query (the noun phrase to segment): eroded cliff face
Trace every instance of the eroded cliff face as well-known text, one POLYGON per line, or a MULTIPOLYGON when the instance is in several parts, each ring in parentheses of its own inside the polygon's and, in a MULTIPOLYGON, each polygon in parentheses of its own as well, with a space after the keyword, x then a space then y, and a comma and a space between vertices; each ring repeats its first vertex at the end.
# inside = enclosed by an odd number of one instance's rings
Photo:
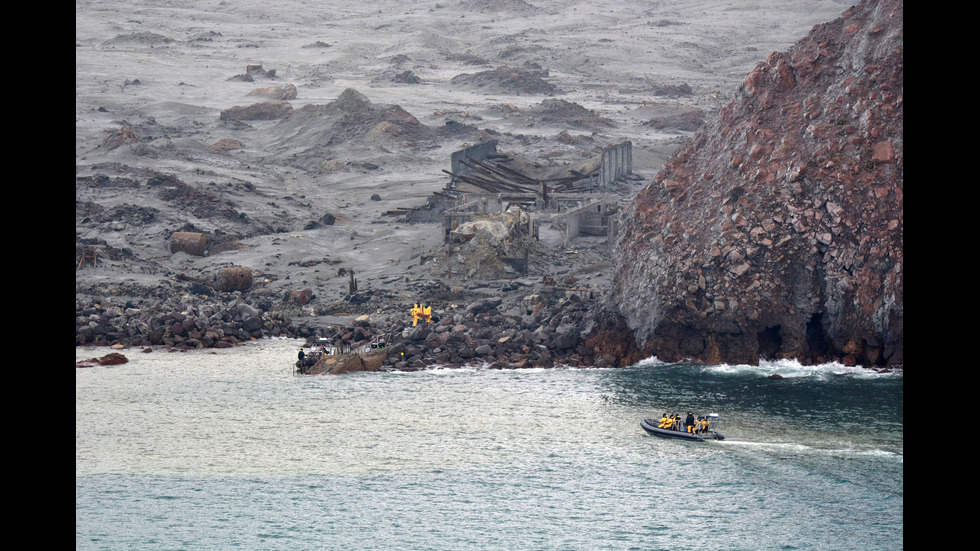
POLYGON ((833 21, 819 26, 787 52, 775 52, 746 76, 738 97, 696 135, 637 197, 623 215, 617 258, 615 303, 634 334, 641 354, 671 361, 688 358, 713 363, 756 363, 759 359, 796 358, 808 364, 834 360, 870 366, 903 365, 903 5, 901 0, 865 0, 833 21))

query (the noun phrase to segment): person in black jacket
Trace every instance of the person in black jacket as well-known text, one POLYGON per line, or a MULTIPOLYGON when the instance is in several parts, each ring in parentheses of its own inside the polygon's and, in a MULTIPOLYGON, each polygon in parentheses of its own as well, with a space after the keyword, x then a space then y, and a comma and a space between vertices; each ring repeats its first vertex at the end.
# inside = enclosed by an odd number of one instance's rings
POLYGON ((689 434, 693 432, 693 427, 695 423, 695 418, 692 412, 689 411, 686 418, 685 423, 686 430, 689 434))

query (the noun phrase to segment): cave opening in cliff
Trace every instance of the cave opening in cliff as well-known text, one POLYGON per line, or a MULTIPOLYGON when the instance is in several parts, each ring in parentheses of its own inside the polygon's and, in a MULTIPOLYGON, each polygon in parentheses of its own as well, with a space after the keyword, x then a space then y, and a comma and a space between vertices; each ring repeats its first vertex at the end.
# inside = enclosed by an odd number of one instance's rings
POLYGON ((825 333, 823 326, 823 312, 813 314, 807 324, 806 329, 807 344, 810 356, 814 358, 826 358, 830 350, 830 345, 825 333))
POLYGON ((782 347, 782 338, 780 335, 781 326, 777 325, 772 327, 767 327, 765 330, 758 333, 758 348, 760 359, 771 360, 776 359, 782 347))

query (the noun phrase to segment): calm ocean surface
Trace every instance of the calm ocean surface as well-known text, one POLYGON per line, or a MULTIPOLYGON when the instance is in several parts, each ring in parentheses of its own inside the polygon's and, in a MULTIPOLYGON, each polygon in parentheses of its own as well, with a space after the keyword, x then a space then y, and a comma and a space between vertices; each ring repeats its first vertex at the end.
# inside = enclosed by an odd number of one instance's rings
MULTIPOLYGON (((646 361, 626 369, 487 370, 465 369, 302 377, 291 372, 300 340, 265 340, 228 350, 181 352, 124 350, 130 362, 120 366, 76 369, 76 549, 147 550, 213 549, 366 550, 556 549, 717 550, 894 550, 903 548, 903 376, 835 365, 812 367, 780 362, 761 366, 699 366, 646 361), (692 409, 696 414, 719 413, 726 441, 697 443, 667 440, 645 435, 640 420, 692 409)), ((105 356, 109 348, 76 348, 76 360, 105 356)))

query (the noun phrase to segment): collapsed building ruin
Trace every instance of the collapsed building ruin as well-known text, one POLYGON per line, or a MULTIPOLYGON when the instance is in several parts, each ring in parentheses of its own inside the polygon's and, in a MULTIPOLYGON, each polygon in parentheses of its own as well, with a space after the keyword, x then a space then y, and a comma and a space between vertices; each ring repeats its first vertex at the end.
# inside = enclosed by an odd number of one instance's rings
MULTIPOLYGON (((533 251, 538 248, 541 227, 556 231, 562 248, 569 248, 579 236, 605 237, 610 246, 614 243, 618 229, 617 212, 622 193, 618 186, 632 175, 632 142, 626 141, 603 149, 601 154, 574 165, 561 167, 547 166, 498 151, 495 139, 454 152, 451 157, 451 170, 443 170, 451 178, 444 188, 434 193, 423 207, 391 211, 387 214, 404 216, 411 222, 440 223, 447 261, 442 264, 448 275, 494 278, 528 274, 533 251)), ((555 238, 553 233, 548 241, 554 246, 555 238)))
POLYGON ((444 170, 451 178, 445 189, 435 193, 425 208, 403 213, 413 220, 433 222, 441 219, 444 241, 448 245, 467 239, 480 229, 489 230, 493 221, 497 232, 504 231, 518 237, 529 236, 537 239, 540 226, 546 223, 559 232, 565 248, 579 235, 606 236, 613 243, 617 230, 617 195, 611 192, 613 183, 632 174, 632 143, 628 141, 605 148, 601 155, 556 175, 531 175, 532 167, 521 167, 521 161, 509 155, 498 152, 496 139, 453 152, 451 159, 451 170, 444 170))

